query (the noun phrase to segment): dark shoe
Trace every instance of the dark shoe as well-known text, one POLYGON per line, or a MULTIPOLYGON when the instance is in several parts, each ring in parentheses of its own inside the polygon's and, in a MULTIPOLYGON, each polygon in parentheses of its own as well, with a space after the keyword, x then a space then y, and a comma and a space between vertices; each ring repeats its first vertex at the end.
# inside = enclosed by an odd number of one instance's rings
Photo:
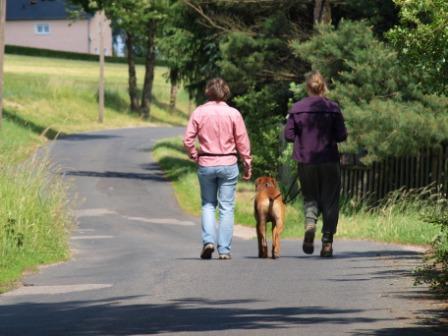
POLYGON ((332 243, 328 243, 322 243, 322 248, 320 254, 321 257, 328 258, 332 257, 333 255, 332 243))
POLYGON ((322 238, 322 248, 320 254, 321 257, 332 257, 333 255, 332 242, 333 244, 333 234, 328 232, 324 232, 322 238))
POLYGON ((314 250, 314 241, 316 226, 315 224, 307 224, 306 228, 302 247, 305 254, 313 254, 314 250))
POLYGON ((220 260, 229 260, 231 259, 231 255, 229 254, 220 254, 219 257, 220 260))
POLYGON ((203 249, 202 247, 201 256, 200 254, 201 259, 211 259, 213 253, 215 248, 214 249, 214 245, 211 243, 206 243, 208 244, 204 244, 203 249))

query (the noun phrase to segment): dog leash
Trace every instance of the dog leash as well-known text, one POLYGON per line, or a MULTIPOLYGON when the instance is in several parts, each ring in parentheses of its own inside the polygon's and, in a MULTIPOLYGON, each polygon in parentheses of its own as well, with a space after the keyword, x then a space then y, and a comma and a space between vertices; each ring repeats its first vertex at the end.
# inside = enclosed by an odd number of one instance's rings
POLYGON ((285 204, 292 203, 297 197, 301 191, 301 187, 297 188, 297 192, 293 193, 294 186, 298 178, 298 170, 294 176, 283 201, 284 201, 285 204))

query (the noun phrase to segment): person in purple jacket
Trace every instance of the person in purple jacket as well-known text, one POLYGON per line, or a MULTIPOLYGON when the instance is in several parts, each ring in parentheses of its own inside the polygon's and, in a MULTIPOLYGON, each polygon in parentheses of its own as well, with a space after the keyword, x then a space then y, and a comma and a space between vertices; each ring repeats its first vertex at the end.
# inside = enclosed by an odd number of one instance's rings
POLYGON ((333 257, 333 236, 336 232, 339 214, 339 198, 341 186, 340 166, 339 161, 340 157, 337 143, 346 140, 347 133, 342 113, 337 103, 325 97, 327 90, 325 79, 317 70, 307 75, 306 82, 308 97, 296 102, 290 110, 284 133, 286 141, 294 143, 293 157, 298 163, 298 175, 301 186, 304 201, 305 221, 305 233, 303 243, 303 251, 307 254, 312 254, 314 250, 314 239, 318 217, 321 212, 323 219, 321 257, 333 257))

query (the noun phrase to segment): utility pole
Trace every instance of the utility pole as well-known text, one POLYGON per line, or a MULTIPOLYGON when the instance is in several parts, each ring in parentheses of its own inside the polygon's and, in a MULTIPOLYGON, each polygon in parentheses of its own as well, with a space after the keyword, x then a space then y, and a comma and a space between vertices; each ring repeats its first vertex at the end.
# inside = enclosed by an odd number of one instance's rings
POLYGON ((104 24, 105 18, 104 11, 100 11, 99 34, 99 56, 100 66, 99 89, 99 115, 98 119, 99 123, 103 123, 104 119, 104 70, 105 66, 104 45, 104 24))
POLYGON ((5 36, 5 32, 6 10, 6 0, 0 0, 0 129, 2 128, 3 118, 3 96, 4 76, 4 54, 5 36))

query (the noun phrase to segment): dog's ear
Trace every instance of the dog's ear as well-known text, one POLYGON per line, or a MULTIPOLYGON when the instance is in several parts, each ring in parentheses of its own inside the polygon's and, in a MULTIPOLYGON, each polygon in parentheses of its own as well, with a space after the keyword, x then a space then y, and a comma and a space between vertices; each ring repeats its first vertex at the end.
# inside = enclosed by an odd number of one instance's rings
POLYGON ((278 188, 277 182, 275 178, 271 177, 270 176, 270 181, 274 187, 274 188, 278 188))
POLYGON ((258 186, 261 182, 263 178, 264 177, 260 177, 256 179, 255 182, 255 186, 258 186))

